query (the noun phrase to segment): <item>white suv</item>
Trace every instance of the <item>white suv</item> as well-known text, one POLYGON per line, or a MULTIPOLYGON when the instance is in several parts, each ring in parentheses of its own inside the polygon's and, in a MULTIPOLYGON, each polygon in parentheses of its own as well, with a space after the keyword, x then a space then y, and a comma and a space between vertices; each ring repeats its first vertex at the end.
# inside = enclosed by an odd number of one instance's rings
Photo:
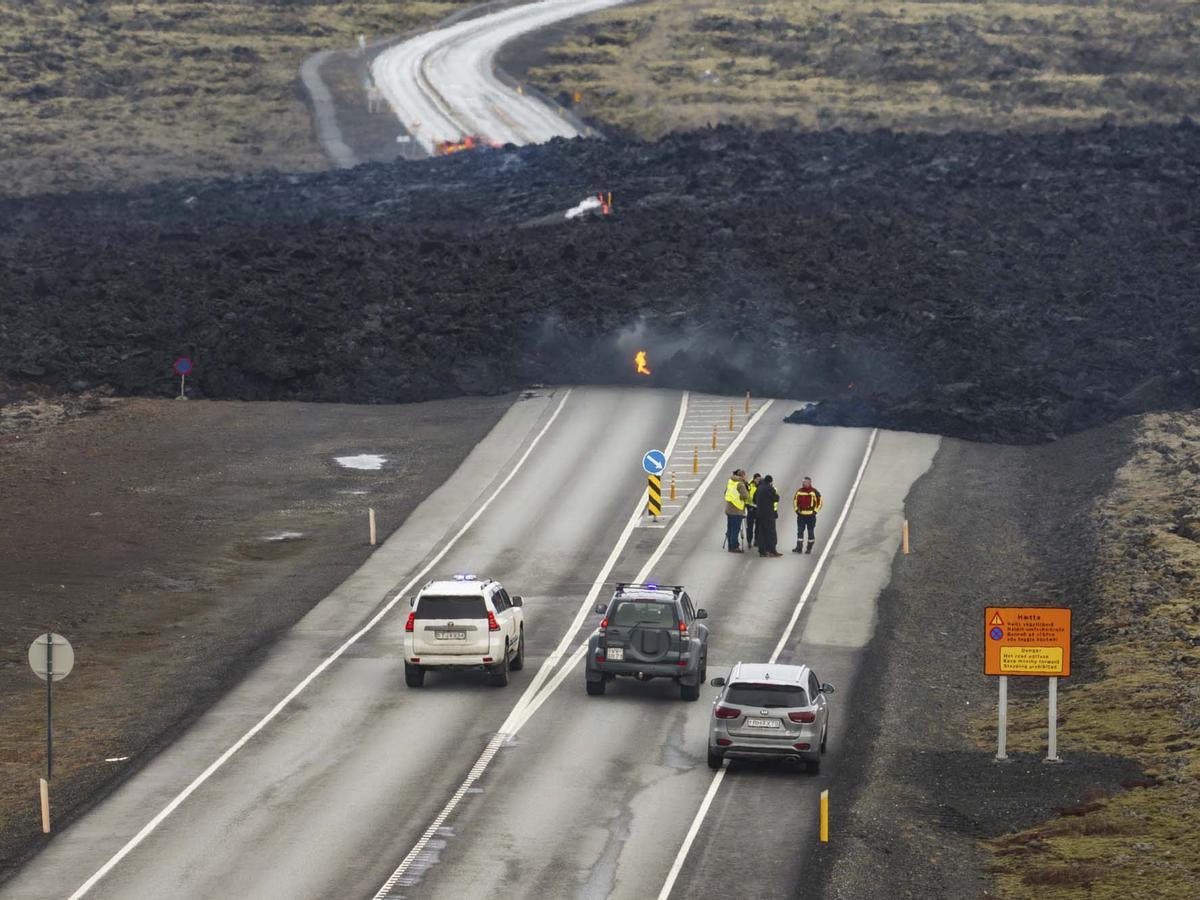
POLYGON ((457 575, 451 580, 432 580, 422 587, 413 601, 405 626, 404 647, 406 684, 410 687, 422 687, 426 670, 433 668, 485 668, 492 684, 500 687, 508 684, 510 670, 519 671, 524 667, 525 644, 522 600, 520 596, 511 597, 498 582, 487 578, 479 579, 472 575, 457 575))

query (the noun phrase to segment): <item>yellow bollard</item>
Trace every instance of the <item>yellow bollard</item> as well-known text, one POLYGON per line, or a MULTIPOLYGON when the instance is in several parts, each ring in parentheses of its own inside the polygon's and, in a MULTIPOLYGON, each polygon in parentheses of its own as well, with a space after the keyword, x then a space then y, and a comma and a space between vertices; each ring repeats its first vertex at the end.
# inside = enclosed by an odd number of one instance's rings
POLYGON ((711 446, 712 450, 717 450, 717 425, 713 424, 712 442, 711 446))
POLYGON ((744 412, 748 415, 750 411, 750 407, 751 395, 750 391, 746 391, 745 399, 744 404, 744 412))
POLYGON ((829 791, 826 789, 821 791, 820 798, 820 842, 828 842, 829 838, 829 825, 828 821, 829 807, 829 791))
POLYGON ((733 405, 730 406, 729 423, 729 431, 735 431, 734 407, 733 405))
POLYGON ((908 555, 910 552, 909 529, 908 521, 905 519, 902 524, 902 551, 904 555, 908 555))
POLYGON ((672 501, 676 500, 677 493, 676 484, 676 475, 673 470, 671 474, 670 493, 670 498, 672 501))
POLYGON ((692 473, 697 475, 699 468, 699 457, 698 444, 694 448, 694 452, 692 466, 692 473))

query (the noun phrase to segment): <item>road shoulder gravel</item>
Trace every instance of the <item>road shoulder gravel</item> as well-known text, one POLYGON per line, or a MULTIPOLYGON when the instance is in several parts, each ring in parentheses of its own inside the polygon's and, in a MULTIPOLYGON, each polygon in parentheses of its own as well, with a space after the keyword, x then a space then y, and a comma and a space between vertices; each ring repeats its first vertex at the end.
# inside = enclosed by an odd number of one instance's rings
MULTIPOLYGON (((879 619, 852 704, 858 713, 845 742, 850 752, 831 785, 831 841, 815 855, 818 879, 798 889, 798 895, 845 899, 875 895, 884 883, 896 897, 949 898, 991 895, 988 860, 978 841, 1027 827, 1096 789, 1111 791, 1140 773, 1132 761, 1078 751, 1060 742, 1061 765, 1044 764, 1039 753, 1016 753, 1006 765, 993 762, 995 748, 978 744, 979 718, 995 715, 996 682, 984 675, 978 625, 985 605, 1071 605, 1078 634, 1098 612, 1087 587, 1097 542, 1090 512, 1129 452, 1129 419, 1048 445, 1025 448, 944 440, 930 472, 911 490, 905 510, 912 527, 913 554, 895 557, 890 585, 880 598, 879 619)), ((1009 704, 1045 704, 1046 681, 1013 678, 1009 704)), ((1097 678, 1097 659, 1077 643, 1071 681, 1097 678)), ((1060 699, 1060 715, 1070 716, 1070 707, 1060 699)))

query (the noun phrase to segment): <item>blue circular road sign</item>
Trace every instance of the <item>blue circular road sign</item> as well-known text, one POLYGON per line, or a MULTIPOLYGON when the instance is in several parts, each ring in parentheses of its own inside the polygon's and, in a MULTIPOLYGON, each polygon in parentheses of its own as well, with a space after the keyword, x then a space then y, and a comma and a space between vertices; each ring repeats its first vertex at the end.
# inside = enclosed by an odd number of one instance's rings
POLYGON ((1003 637, 1004 631, 999 627, 994 627, 989 631, 990 637, 994 640, 999 641, 1003 637))
POLYGON ((660 475, 664 471, 666 463, 666 456, 664 452, 660 450, 650 450, 644 454, 642 462, 643 468, 646 473, 652 475, 660 475))
POLYGON ((186 357, 181 357, 174 363, 174 369, 176 374, 183 375, 189 374, 192 371, 193 367, 192 361, 186 357))

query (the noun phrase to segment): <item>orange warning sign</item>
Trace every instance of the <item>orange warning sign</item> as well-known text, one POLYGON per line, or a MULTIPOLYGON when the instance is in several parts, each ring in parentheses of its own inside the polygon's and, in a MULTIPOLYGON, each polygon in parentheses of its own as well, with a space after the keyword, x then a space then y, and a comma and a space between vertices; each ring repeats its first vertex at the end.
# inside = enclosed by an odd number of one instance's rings
POLYGON ((1065 677, 1070 675, 1070 642, 1071 610, 1066 608, 1010 607, 986 607, 984 619, 985 675, 1065 677))

